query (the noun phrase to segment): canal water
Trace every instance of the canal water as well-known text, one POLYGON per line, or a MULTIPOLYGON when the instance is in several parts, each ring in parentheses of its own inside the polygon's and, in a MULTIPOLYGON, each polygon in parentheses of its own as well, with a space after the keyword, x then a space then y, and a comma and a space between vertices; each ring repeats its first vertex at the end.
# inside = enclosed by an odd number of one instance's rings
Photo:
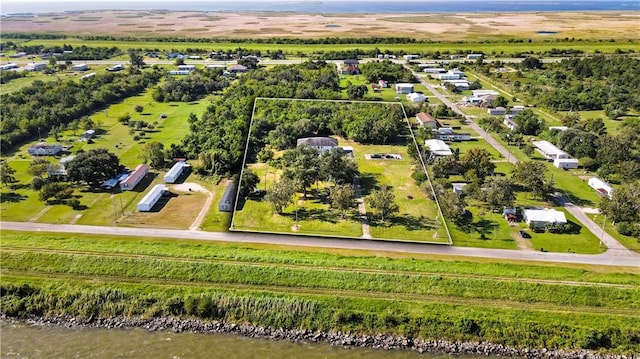
MULTIPOLYGON (((0 326, 0 358, 7 358, 122 358, 133 359, 137 358, 172 359, 201 358, 222 358, 226 359, 243 358, 277 359, 286 358, 325 359, 415 359, 419 358, 432 359, 448 359, 453 357, 448 355, 434 354, 422 354, 412 351, 388 351, 366 348, 351 348, 335 347, 325 343, 295 343, 284 341, 272 341, 265 339, 257 339, 228 334, 214 334, 159 332, 150 332, 144 329, 117 329, 71 328, 52 326, 37 326, 20 323, 12 323, 1 321, 0 326)), ((457 356, 456 358, 475 358, 457 356)))

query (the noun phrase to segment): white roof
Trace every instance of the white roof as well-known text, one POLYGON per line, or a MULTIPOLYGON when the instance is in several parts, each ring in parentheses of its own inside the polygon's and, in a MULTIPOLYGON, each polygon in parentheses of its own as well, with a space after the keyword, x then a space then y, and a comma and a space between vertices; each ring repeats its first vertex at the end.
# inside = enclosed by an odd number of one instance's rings
POLYGON ((566 154, 565 152, 561 150, 551 143, 545 140, 541 140, 543 141, 533 141, 532 144, 546 155, 561 155, 566 154))
POLYGON ((176 176, 179 174, 180 174, 184 167, 188 166, 186 162, 184 161, 177 161, 167 173, 165 176, 172 176, 170 177, 176 176))
POLYGON ((477 97, 485 95, 498 95, 500 94, 496 91, 492 90, 473 90, 472 92, 473 96, 477 97))
POLYGON ((553 209, 525 209, 523 213, 528 222, 535 222, 558 223, 567 223, 567 221, 564 212, 553 209))
POLYGON ((548 127, 548 129, 549 131, 554 130, 565 131, 569 128, 566 126, 552 126, 548 127))
POLYGON ((452 151, 449 147, 444 141, 435 139, 425 140, 425 145, 429 148, 430 152, 436 155, 444 156, 447 155, 452 155, 452 151))
POLYGON ((166 187, 162 184, 156 184, 142 199, 138 204, 138 205, 145 204, 149 205, 153 202, 155 203, 157 195, 162 192, 166 190, 166 187))
POLYGON ((588 181, 589 186, 590 186, 597 189, 599 188, 607 190, 607 192, 611 192, 613 188, 610 184, 596 177, 590 177, 588 181))
POLYGON ((413 102, 423 102, 426 98, 423 94, 412 92, 414 93, 407 94, 407 98, 413 102))
POLYGON ((414 85, 410 83, 398 83, 394 86, 396 86, 396 88, 413 88, 414 85))

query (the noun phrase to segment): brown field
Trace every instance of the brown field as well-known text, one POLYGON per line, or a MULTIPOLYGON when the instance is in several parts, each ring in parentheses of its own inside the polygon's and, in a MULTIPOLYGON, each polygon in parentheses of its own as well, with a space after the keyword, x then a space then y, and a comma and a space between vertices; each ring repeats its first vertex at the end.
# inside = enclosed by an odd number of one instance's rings
POLYGON ((88 11, 69 14, 47 14, 32 18, 2 17, 2 29, 3 33, 18 32, 51 32, 83 35, 96 34, 107 34, 115 36, 128 36, 135 32, 132 28, 146 28, 150 36, 171 32, 173 36, 255 38, 284 37, 317 38, 333 36, 350 37, 401 36, 442 41, 461 40, 478 40, 510 37, 543 38, 560 38, 571 37, 587 39, 603 38, 636 39, 640 14, 636 12, 592 12, 574 13, 568 12, 443 14, 425 13, 403 14, 317 14, 283 13, 181 12, 152 13, 145 11, 88 11), (557 34, 537 35, 537 31, 557 32, 557 34))

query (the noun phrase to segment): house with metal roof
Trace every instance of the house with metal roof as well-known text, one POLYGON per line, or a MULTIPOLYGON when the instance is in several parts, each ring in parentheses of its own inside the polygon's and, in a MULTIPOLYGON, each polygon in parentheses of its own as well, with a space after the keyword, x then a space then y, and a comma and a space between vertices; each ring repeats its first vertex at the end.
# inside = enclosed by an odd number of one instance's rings
POLYGON ((550 225, 566 224, 567 220, 564 212, 549 208, 545 209, 527 209, 523 210, 523 219, 529 226, 534 227, 544 227, 550 225))
POLYGON ((430 140, 425 140, 425 145, 428 147, 430 152, 435 156, 447 156, 452 155, 452 152, 450 148, 444 141, 436 139, 428 139, 430 140))
POLYGON ((234 205, 236 197, 237 196, 235 183, 233 181, 229 181, 221 199, 218 205, 219 211, 224 212, 233 212, 234 205))
POLYGON ((156 184, 142 199, 137 205, 138 211, 150 211, 157 202, 167 190, 167 187, 162 184, 156 184))
POLYGON ((336 139, 329 137, 309 137, 307 138, 301 138, 297 139, 297 147, 304 146, 308 146, 318 150, 320 154, 330 150, 338 146, 338 142, 336 139))

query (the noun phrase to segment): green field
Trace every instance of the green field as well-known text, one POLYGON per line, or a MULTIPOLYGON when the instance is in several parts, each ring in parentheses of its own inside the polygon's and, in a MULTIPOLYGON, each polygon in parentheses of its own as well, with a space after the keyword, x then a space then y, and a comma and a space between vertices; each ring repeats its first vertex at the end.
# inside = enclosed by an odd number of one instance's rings
POLYGON ((3 245, 0 250, 3 266, 1 285, 3 289, 2 312, 11 316, 17 311, 40 315, 66 314, 86 318, 123 316, 142 317, 168 316, 223 320, 276 327, 347 331, 353 333, 388 333, 415 337, 489 341, 513 346, 557 348, 600 347, 608 352, 629 353, 639 350, 638 344, 628 338, 640 335, 640 290, 638 269, 558 264, 530 264, 447 257, 337 250, 282 248, 266 245, 245 245, 191 241, 37 233, 31 234, 2 231, 3 245), (588 340, 593 335, 603 335, 609 340, 594 344, 588 340), (471 331, 465 323, 475 323, 471 331))
MULTIPOLYGON (((2 187, 2 219, 10 221, 30 221, 52 223, 106 225, 155 225, 161 223, 177 228, 188 228, 190 223, 197 214, 206 199, 195 194, 175 192, 180 195, 171 199, 162 214, 152 213, 142 216, 136 212, 135 205, 152 185, 161 182, 165 169, 156 169, 133 191, 119 192, 115 194, 109 191, 89 191, 82 187, 78 187, 74 194, 86 208, 78 211, 64 204, 47 205, 38 200, 38 193, 28 187, 32 179, 26 172, 31 158, 26 152, 27 148, 36 142, 25 144, 12 153, 2 155, 16 171, 17 187, 2 187), (167 222, 164 216, 172 216, 176 221, 167 222)), ((78 135, 82 130, 76 132, 69 130, 62 132, 58 142, 71 147, 71 154, 95 148, 105 148, 118 156, 122 164, 131 169, 141 162, 142 146, 148 141, 159 141, 167 147, 173 143, 178 143, 188 132, 187 117, 191 112, 199 116, 204 112, 209 103, 207 99, 191 103, 159 103, 152 100, 149 90, 141 95, 130 97, 90 116, 93 122, 99 124, 98 135, 92 143, 77 141, 78 135), (118 118, 127 113, 131 115, 131 120, 143 120, 154 125, 154 129, 146 132, 141 140, 135 141, 130 133, 129 127, 118 122, 118 118), (145 108, 140 114, 134 111, 136 105, 141 105, 145 108)), ((188 180, 198 182, 210 191, 215 192, 217 188, 206 181, 197 180, 193 174, 188 180)), ((58 157, 50 159, 57 164, 58 157)), ((50 143, 54 139, 47 139, 50 143)))
MULTIPOLYGON (((164 51, 183 51, 188 48, 192 49, 217 50, 234 50, 239 47, 263 52, 281 50, 288 54, 317 54, 325 52, 360 49, 364 51, 372 51, 376 49, 383 51, 411 53, 432 52, 438 51, 455 53, 466 50, 488 54, 495 54, 498 47, 500 51, 500 55, 527 52, 531 51, 538 52, 548 51, 552 49, 566 50, 571 49, 592 53, 597 50, 603 53, 612 53, 619 49, 637 51, 640 47, 639 43, 622 41, 614 42, 588 41, 572 42, 556 41, 534 42, 530 43, 508 42, 493 43, 489 42, 444 42, 397 44, 324 44, 320 45, 312 44, 276 44, 244 42, 240 43, 214 41, 206 42, 177 42, 145 41, 143 42, 117 40, 113 41, 66 38, 59 40, 31 39, 29 45, 60 46, 64 43, 72 46, 107 47, 115 46, 123 50, 144 48, 145 49, 164 51)), ((4 40, 20 43, 25 40, 8 38, 4 40)))

